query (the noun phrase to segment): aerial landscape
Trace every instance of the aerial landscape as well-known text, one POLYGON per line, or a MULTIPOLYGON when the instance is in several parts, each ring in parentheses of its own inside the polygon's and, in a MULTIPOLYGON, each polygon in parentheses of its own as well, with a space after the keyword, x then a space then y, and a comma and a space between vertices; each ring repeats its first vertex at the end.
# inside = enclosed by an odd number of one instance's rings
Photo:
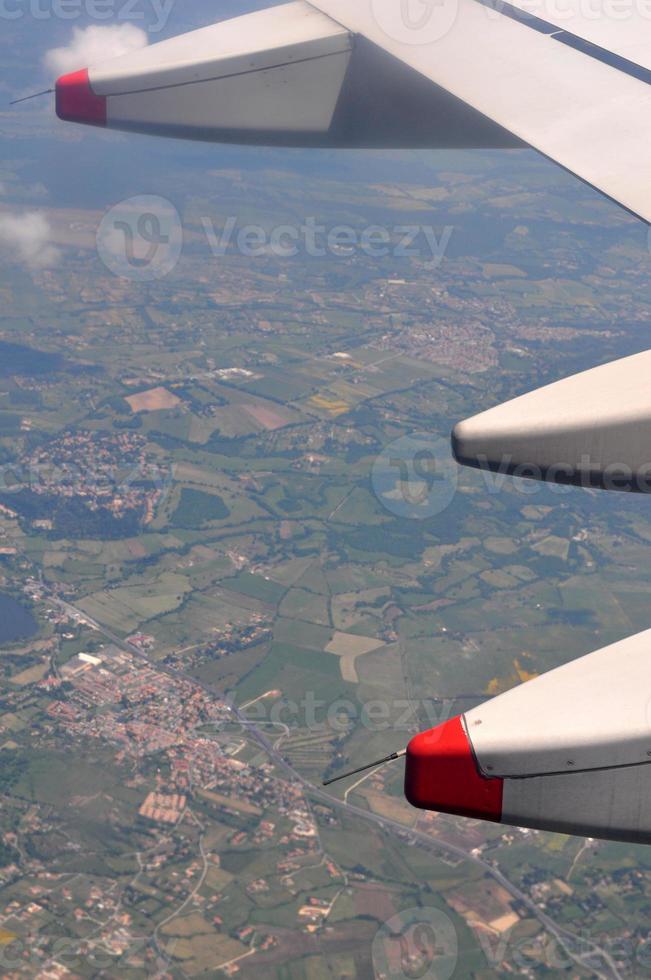
MULTIPOLYGON (((640 977, 651 975, 649 852, 644 846, 579 839, 417 811, 404 801, 400 761, 324 790, 322 781, 405 746, 411 736, 563 663, 650 626, 651 506, 647 497, 620 497, 460 469, 450 460, 449 433, 457 421, 541 384, 648 347, 651 259, 644 225, 530 151, 307 152, 194 146, 72 130, 55 120, 46 102, 0 111, 0 713, 0 974, 7 977, 276 977, 286 980, 415 977, 640 977), (128 229, 143 214, 158 216, 152 253, 127 262, 106 226, 128 229), (405 952, 394 940, 413 915, 438 939, 436 972, 426 949, 405 952)), ((26 16, 2 24, 3 104, 38 87, 45 52, 69 39, 70 23, 26 16)), ((165 30, 178 32, 215 19, 199 2, 194 11, 173 11, 165 30)))

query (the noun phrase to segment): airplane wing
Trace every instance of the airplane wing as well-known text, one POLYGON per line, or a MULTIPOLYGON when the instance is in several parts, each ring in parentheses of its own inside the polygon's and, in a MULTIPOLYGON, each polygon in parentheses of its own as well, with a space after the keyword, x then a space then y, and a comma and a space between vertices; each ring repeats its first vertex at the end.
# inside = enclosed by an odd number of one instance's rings
POLYGON ((505 824, 598 838, 651 843, 651 776, 649 728, 651 713, 648 681, 651 652, 651 631, 647 631, 558 667, 416 737, 408 744, 405 780, 406 797, 417 808, 456 814, 505 824))
POLYGON ((642 5, 631 3, 620 17, 612 7, 589 4, 574 0, 559 5, 539 1, 540 16, 533 13, 537 6, 526 0, 359 0, 309 0, 316 7, 355 34, 363 36, 537 150, 640 217, 651 222, 651 144, 644 120, 651 114, 651 20, 642 5))
POLYGON ((651 21, 643 4, 629 4, 621 17, 612 0, 565 0, 551 13, 531 13, 532 5, 546 0, 298 0, 193 32, 61 78, 57 84, 57 113, 65 120, 157 135, 228 142, 307 146, 454 147, 529 145, 643 219, 651 222, 651 143, 644 120, 651 117, 651 21))
POLYGON ((477 469, 555 483, 622 492, 651 493, 651 405, 646 386, 651 372, 651 351, 644 351, 563 379, 494 407, 456 425, 452 437, 453 452, 458 462, 477 469))

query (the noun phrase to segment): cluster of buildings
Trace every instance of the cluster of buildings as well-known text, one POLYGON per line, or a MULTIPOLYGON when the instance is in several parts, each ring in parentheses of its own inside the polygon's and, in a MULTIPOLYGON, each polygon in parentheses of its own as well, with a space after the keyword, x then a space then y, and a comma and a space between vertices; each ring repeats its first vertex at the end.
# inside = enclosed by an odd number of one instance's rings
MULTIPOLYGON (((48 708, 48 717, 68 734, 81 739, 100 739, 114 746, 118 763, 128 758, 143 761, 162 752, 170 769, 166 787, 161 786, 144 800, 139 814, 162 824, 175 824, 182 817, 188 795, 200 790, 209 801, 224 812, 236 815, 262 816, 270 810, 285 818, 291 827, 278 841, 284 846, 318 839, 317 825, 306 804, 301 786, 276 777, 270 762, 253 766, 236 758, 246 744, 245 733, 217 737, 224 722, 234 723, 231 707, 186 680, 159 670, 111 644, 96 654, 78 654, 61 668, 60 695, 48 708)), ((244 840, 259 846, 272 839, 277 829, 273 821, 262 818, 250 832, 242 830, 244 840)))
MULTIPOLYGON (((165 489, 168 477, 164 470, 147 457, 146 441, 142 435, 127 430, 117 433, 80 430, 66 433, 32 451, 20 460, 16 470, 18 479, 23 488, 37 495, 52 498, 82 498, 90 511, 105 509, 118 519, 131 511, 143 511, 146 522, 153 518, 156 505, 165 489)), ((37 525, 47 529, 47 518, 37 518, 37 525)))
POLYGON ((273 631, 265 615, 258 613, 250 613, 251 622, 246 625, 228 623, 215 629, 215 638, 192 649, 171 654, 163 661, 167 667, 177 667, 187 670, 199 666, 207 660, 221 660, 239 652, 272 639, 273 631))
POLYGON ((181 819, 186 807, 186 796, 179 794, 166 794, 150 792, 139 810, 140 816, 153 822, 174 825, 181 819))

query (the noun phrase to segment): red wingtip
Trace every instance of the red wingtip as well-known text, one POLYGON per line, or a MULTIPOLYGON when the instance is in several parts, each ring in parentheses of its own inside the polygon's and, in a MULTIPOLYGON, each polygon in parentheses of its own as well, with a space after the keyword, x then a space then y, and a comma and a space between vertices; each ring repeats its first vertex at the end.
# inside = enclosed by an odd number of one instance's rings
POLYGON ((98 126, 105 126, 107 121, 106 97, 95 95, 90 84, 88 68, 63 76, 56 82, 56 110, 58 117, 62 120, 98 126))
POLYGON ((462 720, 460 716, 413 738, 408 746, 405 783, 405 794, 410 803, 415 807, 496 822, 500 822, 502 814, 503 782, 501 778, 487 778, 481 774, 462 720))

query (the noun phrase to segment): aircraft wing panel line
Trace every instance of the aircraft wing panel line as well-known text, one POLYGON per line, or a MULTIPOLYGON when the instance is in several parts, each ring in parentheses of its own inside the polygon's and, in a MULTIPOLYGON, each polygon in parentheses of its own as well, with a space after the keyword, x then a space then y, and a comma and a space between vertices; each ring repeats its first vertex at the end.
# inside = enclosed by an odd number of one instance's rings
MULTIPOLYGON (((342 55, 349 56, 351 49, 350 43, 326 54, 319 54, 297 59, 287 60, 274 64, 267 65, 263 67, 254 67, 222 74, 209 75, 199 81, 187 81, 173 82, 151 86, 139 86, 129 87, 112 93, 112 97, 116 97, 128 95, 141 94, 178 89, 201 84, 227 81, 232 79, 274 71, 312 63, 342 55)), ((93 83, 93 90, 98 87, 93 83)))
POLYGON ((627 58, 569 31, 559 29, 557 26, 502 0, 475 0, 480 4, 532 29, 572 48, 604 64, 647 84, 651 84, 651 70, 627 58))
POLYGON ((644 4, 631 4, 622 16, 613 15, 612 7, 608 12, 609 0, 597 0, 588 7, 583 0, 563 0, 562 7, 551 0, 509 0, 503 5, 496 0, 498 11, 504 6, 514 8, 530 23, 532 18, 537 19, 542 23, 551 24, 557 29, 594 45, 612 54, 613 58, 618 58, 651 70, 651 10, 645 12, 644 4))

